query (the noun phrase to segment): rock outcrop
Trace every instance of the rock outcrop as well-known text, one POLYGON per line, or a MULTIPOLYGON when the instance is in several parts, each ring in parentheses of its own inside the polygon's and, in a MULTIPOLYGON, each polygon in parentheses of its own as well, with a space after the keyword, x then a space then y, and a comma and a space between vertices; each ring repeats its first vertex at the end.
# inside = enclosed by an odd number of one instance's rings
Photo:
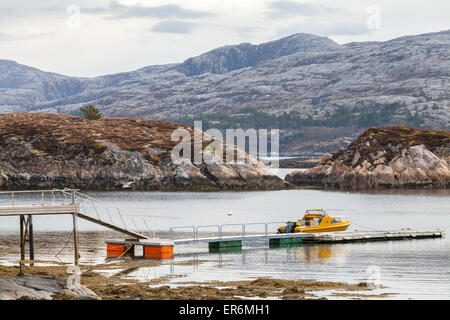
POLYGON ((34 299, 38 299, 51 300, 58 297, 63 296, 74 299, 92 299, 99 300, 98 296, 91 290, 81 285, 74 285, 68 286, 67 280, 58 277, 50 276, 6 276, 4 277, 0 277, 0 300, 34 299))
POLYGON ((311 186, 330 187, 351 189, 404 188, 450 188, 450 131, 424 131, 403 126, 386 128, 372 128, 367 130, 347 148, 336 153, 324 155, 319 165, 313 168, 303 171, 295 171, 286 176, 285 180, 299 186, 311 186))
POLYGON ((135 190, 259 190, 284 188, 287 184, 265 167, 263 163, 233 146, 234 155, 247 159, 241 163, 227 163, 219 159, 216 155, 206 151, 209 143, 203 142, 203 160, 199 165, 189 159, 174 163, 171 157, 172 148, 179 143, 171 140, 171 135, 177 128, 184 128, 192 137, 201 135, 205 139, 205 134, 188 126, 157 121, 132 118, 105 118, 98 120, 87 120, 79 117, 62 115, 34 113, 15 113, 0 115, 0 189, 28 189, 73 187, 88 190, 119 190, 125 186, 135 190))

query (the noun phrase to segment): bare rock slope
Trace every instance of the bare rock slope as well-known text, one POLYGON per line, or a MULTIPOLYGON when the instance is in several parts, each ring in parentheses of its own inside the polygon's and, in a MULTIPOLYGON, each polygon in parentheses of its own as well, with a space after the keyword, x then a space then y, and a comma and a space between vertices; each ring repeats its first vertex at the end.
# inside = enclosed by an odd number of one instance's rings
POLYGON ((316 186, 352 189, 401 188, 450 188, 450 131, 425 131, 402 126, 386 128, 372 128, 367 130, 347 148, 332 154, 325 154, 318 166, 304 171, 295 171, 287 176, 285 180, 294 184, 304 186, 316 186))
MULTIPOLYGON (((14 113, 0 115, 0 189, 28 189, 74 187, 86 190, 115 190, 120 189, 129 182, 132 189, 141 190, 259 190, 284 188, 286 184, 256 159, 241 164, 237 163, 232 164, 204 161, 199 165, 187 160, 175 165, 171 158, 172 148, 179 142, 171 141, 171 135, 174 130, 181 127, 187 130, 191 135, 204 133, 194 131, 191 127, 158 121, 132 118, 105 118, 98 120, 87 120, 79 117, 62 115, 34 113, 14 113)), ((239 149, 234 149, 235 153, 242 152, 247 159, 252 158, 239 149)), ((215 157, 204 150, 203 157, 215 157)), ((208 144, 203 144, 204 149, 208 144)))
POLYGON ((58 277, 50 276, 8 276, 6 277, 0 277, 0 300, 34 299, 52 300, 57 295, 71 296, 75 299, 99 299, 93 291, 81 285, 75 285, 69 288, 67 285, 67 280, 58 277))

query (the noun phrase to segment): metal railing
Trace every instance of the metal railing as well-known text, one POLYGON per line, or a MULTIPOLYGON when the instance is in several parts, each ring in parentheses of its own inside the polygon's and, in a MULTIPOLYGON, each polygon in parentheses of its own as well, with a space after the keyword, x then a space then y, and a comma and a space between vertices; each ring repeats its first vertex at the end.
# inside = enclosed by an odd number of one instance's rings
POLYGON ((97 220, 106 224, 114 226, 127 231, 135 232, 141 234, 147 234, 150 238, 151 231, 147 222, 148 217, 131 214, 116 206, 113 206, 108 203, 85 194, 75 191, 74 194, 74 201, 80 205, 80 213, 81 213, 93 219, 97 220))
POLYGON ((43 208, 52 208, 60 206, 66 206, 73 205, 78 207, 78 213, 90 218, 89 220, 108 227, 112 226, 118 229, 129 231, 142 235, 147 234, 150 238, 151 231, 147 222, 148 217, 135 215, 129 213, 124 210, 105 202, 79 192, 79 189, 66 189, 37 190, 15 191, 0 191, 0 205, 15 208, 22 206, 39 206, 43 208))
MULTIPOLYGON (((17 199, 16 195, 20 195, 31 196, 35 194, 39 195, 39 203, 31 203, 34 205, 40 205, 41 207, 50 206, 55 206, 55 202, 56 194, 60 194, 64 195, 64 201, 59 201, 59 205, 64 205, 75 204, 75 193, 79 191, 78 189, 53 189, 49 190, 35 190, 13 191, 0 191, 0 197, 6 196, 10 196, 11 207, 15 207, 18 205, 27 205, 28 203, 17 204, 17 199), (46 194, 51 194, 52 202, 46 201, 46 194)), ((3 199, 1 203, 3 206, 7 199, 3 199)))
POLYGON ((183 240, 189 240, 196 241, 204 239, 199 237, 199 229, 212 228, 217 228, 217 240, 223 239, 224 235, 224 227, 229 227, 233 226, 235 227, 240 226, 241 232, 234 232, 234 237, 240 237, 244 239, 250 235, 247 229, 248 226, 255 226, 257 225, 264 226, 264 233, 252 233, 252 235, 260 235, 269 236, 269 226, 275 224, 284 224, 287 222, 259 222, 257 223, 245 223, 208 225, 204 225, 196 226, 192 225, 184 226, 176 226, 169 229, 170 236, 170 240, 175 240, 175 230, 186 229, 192 230, 192 238, 183 238, 183 240))

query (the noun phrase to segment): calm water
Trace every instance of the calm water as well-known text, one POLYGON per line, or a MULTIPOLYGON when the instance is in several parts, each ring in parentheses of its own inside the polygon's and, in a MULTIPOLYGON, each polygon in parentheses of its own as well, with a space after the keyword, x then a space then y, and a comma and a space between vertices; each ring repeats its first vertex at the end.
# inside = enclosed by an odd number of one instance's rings
MULTIPOLYGON (((209 253, 206 245, 182 245, 175 247, 175 261, 196 259, 209 261, 195 266, 178 266, 168 261, 158 268, 144 268, 131 272, 128 276, 142 278, 153 278, 168 274, 185 274, 185 278, 177 278, 172 281, 234 280, 264 276, 289 279, 310 279, 352 282, 373 281, 388 288, 375 291, 395 293, 392 298, 450 299, 450 242, 448 238, 436 239, 328 245, 315 245, 273 249, 265 242, 244 242, 242 251, 230 253, 209 253)), ((433 229, 440 228, 450 232, 450 191, 400 191, 369 193, 349 193, 337 191, 309 190, 286 190, 261 192, 215 192, 207 193, 185 192, 90 192, 92 196, 136 214, 151 216, 153 230, 167 231, 173 226, 282 221, 297 219, 302 216, 306 209, 317 208, 327 209, 329 213, 344 216, 354 223, 350 229, 375 229, 382 230, 400 228, 433 229)), ((71 229, 71 217, 34 217, 35 232, 71 229)), ((0 230, 2 234, 19 231, 17 218, 1 218, 0 230)), ((91 223, 80 221, 80 230, 104 230, 91 223)), ((98 256, 104 259, 104 244, 99 240, 98 256)), ((263 231, 263 227, 255 227, 254 231, 263 231)))

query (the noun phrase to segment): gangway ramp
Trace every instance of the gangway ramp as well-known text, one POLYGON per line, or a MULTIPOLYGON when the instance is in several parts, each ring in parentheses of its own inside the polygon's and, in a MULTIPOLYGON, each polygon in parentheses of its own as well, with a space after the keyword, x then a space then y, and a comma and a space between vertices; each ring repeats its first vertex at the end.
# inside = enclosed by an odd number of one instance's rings
POLYGON ((75 257, 75 264, 77 264, 79 256, 78 250, 77 219, 80 218, 131 237, 134 239, 149 239, 150 229, 146 220, 148 217, 134 215, 126 212, 103 201, 94 198, 82 193, 77 189, 53 189, 49 190, 4 191, 0 191, 0 217, 5 216, 16 216, 20 217, 20 233, 21 261, 25 259, 25 243, 28 242, 30 247, 30 260, 34 260, 33 227, 32 217, 38 215, 73 215, 73 226, 75 257))

